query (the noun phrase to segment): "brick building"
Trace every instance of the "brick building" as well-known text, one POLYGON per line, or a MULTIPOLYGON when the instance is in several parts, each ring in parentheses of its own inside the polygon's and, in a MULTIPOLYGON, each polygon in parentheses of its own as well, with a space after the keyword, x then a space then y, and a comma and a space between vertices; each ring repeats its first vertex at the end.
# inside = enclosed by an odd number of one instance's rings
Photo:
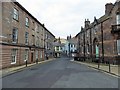
POLYGON ((45 42, 44 44, 45 48, 45 56, 49 58, 53 58, 54 56, 54 45, 53 44, 56 39, 54 35, 49 31, 46 29, 45 30, 45 40, 44 38, 45 42))
POLYGON ((85 20, 85 24, 84 28, 82 27, 81 26, 81 30, 76 36, 78 39, 78 50, 80 59, 85 60, 90 60, 98 62, 99 59, 101 61, 99 62, 104 62, 109 63, 109 62, 114 64, 118 62, 118 60, 120 60, 120 28, 120 0, 117 0, 114 4, 110 3, 107 3, 105 6, 105 15, 104 15, 98 19, 95 16, 94 18, 94 22, 90 23, 89 19, 87 19, 85 20))
POLYGON ((1 20, 0 24, 2 32, 0 34, 0 47, 2 47, 1 54, 2 57, 0 61, 2 61, 2 68, 10 67, 15 66, 21 65, 25 64, 26 60, 29 63, 33 63, 37 61, 41 61, 44 60, 44 56, 45 40, 45 34, 46 30, 48 31, 44 26, 43 24, 42 24, 33 16, 21 5, 17 2, 0 2, 0 20, 1 20))

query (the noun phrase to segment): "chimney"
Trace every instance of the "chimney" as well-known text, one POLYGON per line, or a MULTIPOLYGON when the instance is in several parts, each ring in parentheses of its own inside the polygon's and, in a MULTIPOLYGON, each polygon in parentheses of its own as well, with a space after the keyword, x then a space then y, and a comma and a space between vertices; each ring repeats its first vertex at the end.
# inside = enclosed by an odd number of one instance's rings
POLYGON ((109 15, 109 14, 111 11, 113 7, 113 4, 111 3, 107 3, 105 6, 105 14, 108 15, 109 15))
POLYGON ((83 27, 81 25, 81 31, 83 31, 83 27))
POLYGON ((72 38, 70 33, 70 40, 72 38))
POLYGON ((89 19, 86 20, 85 18, 85 28, 88 28, 90 24, 90 23, 89 19))

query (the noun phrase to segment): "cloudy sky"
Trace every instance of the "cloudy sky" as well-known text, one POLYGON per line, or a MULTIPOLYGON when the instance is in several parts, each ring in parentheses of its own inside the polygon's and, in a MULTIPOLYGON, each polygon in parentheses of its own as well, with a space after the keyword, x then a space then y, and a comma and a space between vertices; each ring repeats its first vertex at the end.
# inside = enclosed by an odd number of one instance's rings
POLYGON ((105 14, 105 4, 110 2, 115 3, 116 0, 16 0, 24 7, 35 17, 42 23, 44 23, 47 29, 50 31, 57 37, 66 38, 68 34, 69 35, 75 36, 76 34, 80 32, 81 26, 84 26, 84 23, 85 19, 89 19, 92 23, 95 15, 98 18, 105 14))

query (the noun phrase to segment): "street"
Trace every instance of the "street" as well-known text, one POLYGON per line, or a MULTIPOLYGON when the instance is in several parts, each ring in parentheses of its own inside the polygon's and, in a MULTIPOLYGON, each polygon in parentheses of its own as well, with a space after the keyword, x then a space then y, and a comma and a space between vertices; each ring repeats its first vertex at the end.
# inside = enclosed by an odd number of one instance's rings
POLYGON ((58 58, 52 61, 40 64, 38 64, 22 71, 20 72, 15 73, 11 75, 7 76, 2 79, 3 83, 3 88, 118 88, 118 78, 116 78, 112 76, 99 71, 95 70, 84 65, 80 64, 70 61, 72 59, 67 58, 63 57, 65 58, 58 58))

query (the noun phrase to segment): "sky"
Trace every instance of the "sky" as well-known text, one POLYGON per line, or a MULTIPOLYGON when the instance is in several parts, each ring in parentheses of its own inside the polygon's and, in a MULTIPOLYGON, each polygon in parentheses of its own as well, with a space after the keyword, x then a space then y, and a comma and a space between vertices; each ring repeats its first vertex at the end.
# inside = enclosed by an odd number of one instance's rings
POLYGON ((114 4, 116 0, 16 0, 25 8, 36 18, 43 24, 44 23, 46 28, 58 38, 58 37, 65 38, 69 35, 71 34, 72 38, 73 37, 80 32, 82 25, 84 28, 84 23, 85 19, 89 19, 92 23, 94 19, 94 16, 96 16, 96 18, 99 18, 105 14, 105 4, 108 3, 112 3, 114 4))

